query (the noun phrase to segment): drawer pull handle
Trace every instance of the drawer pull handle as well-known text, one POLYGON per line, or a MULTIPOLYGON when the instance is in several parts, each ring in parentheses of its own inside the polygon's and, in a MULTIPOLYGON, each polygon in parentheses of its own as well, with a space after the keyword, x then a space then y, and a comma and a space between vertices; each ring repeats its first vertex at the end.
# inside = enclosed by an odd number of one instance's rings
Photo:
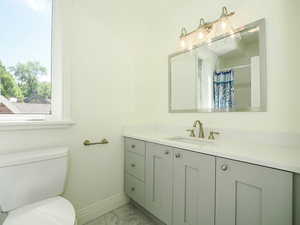
POLYGON ((135 164, 131 164, 131 168, 132 166, 133 168, 137 166, 135 164))
POLYGON ((221 166, 221 170, 223 171, 227 171, 228 169, 228 165, 224 164, 221 166))
POLYGON ((133 148, 137 147, 135 145, 131 145, 131 148, 135 149, 133 148))
POLYGON ((165 155, 169 155, 169 151, 165 151, 165 155))
POLYGON ((175 156, 177 158, 181 158, 181 154, 180 153, 176 153, 175 156))
POLYGON ((135 189, 133 186, 131 189, 132 192, 136 190, 135 189))

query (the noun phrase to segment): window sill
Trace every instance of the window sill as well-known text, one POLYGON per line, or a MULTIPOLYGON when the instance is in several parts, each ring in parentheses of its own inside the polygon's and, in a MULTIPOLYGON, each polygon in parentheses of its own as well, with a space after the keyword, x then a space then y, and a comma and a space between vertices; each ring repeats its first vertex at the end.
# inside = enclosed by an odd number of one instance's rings
POLYGON ((75 123, 75 122, 71 120, 60 120, 58 121, 0 121, 0 131, 5 131, 24 130, 31 130, 50 129, 61 129, 68 128, 76 124, 75 123))

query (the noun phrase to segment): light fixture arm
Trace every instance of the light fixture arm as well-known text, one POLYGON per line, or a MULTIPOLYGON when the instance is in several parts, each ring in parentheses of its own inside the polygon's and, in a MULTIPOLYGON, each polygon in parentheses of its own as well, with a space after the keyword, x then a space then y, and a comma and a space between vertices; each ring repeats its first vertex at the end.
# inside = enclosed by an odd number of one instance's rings
POLYGON ((182 38, 186 36, 187 35, 187 31, 185 27, 184 27, 181 29, 181 33, 180 38, 182 38))
POLYGON ((206 23, 204 18, 201 18, 199 23, 199 27, 197 28, 200 28, 206 25, 208 23, 206 23))
POLYGON ((228 16, 229 14, 228 15, 228 11, 227 7, 223 7, 222 9, 222 13, 220 18, 223 18, 228 16))

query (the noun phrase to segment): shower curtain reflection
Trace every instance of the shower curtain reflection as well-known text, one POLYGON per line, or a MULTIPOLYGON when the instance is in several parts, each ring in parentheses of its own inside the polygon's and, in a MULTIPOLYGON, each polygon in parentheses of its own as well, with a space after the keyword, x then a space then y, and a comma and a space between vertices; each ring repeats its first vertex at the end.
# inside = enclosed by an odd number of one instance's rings
POLYGON ((219 72, 215 71, 214 76, 214 109, 217 111, 230 111, 234 106, 234 72, 231 68, 231 70, 223 71, 219 72))

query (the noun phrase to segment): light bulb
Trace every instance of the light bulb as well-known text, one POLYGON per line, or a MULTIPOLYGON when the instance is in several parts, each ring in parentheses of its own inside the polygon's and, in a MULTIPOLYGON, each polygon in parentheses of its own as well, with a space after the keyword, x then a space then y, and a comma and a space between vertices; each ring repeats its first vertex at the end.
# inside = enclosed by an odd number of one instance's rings
POLYGON ((204 37, 204 35, 202 31, 198 33, 198 37, 199 39, 203 39, 204 37))
POLYGON ((185 48, 186 47, 186 43, 185 40, 181 40, 180 44, 182 48, 185 48))
POLYGON ((224 31, 227 27, 227 22, 223 20, 221 23, 221 27, 224 31))

